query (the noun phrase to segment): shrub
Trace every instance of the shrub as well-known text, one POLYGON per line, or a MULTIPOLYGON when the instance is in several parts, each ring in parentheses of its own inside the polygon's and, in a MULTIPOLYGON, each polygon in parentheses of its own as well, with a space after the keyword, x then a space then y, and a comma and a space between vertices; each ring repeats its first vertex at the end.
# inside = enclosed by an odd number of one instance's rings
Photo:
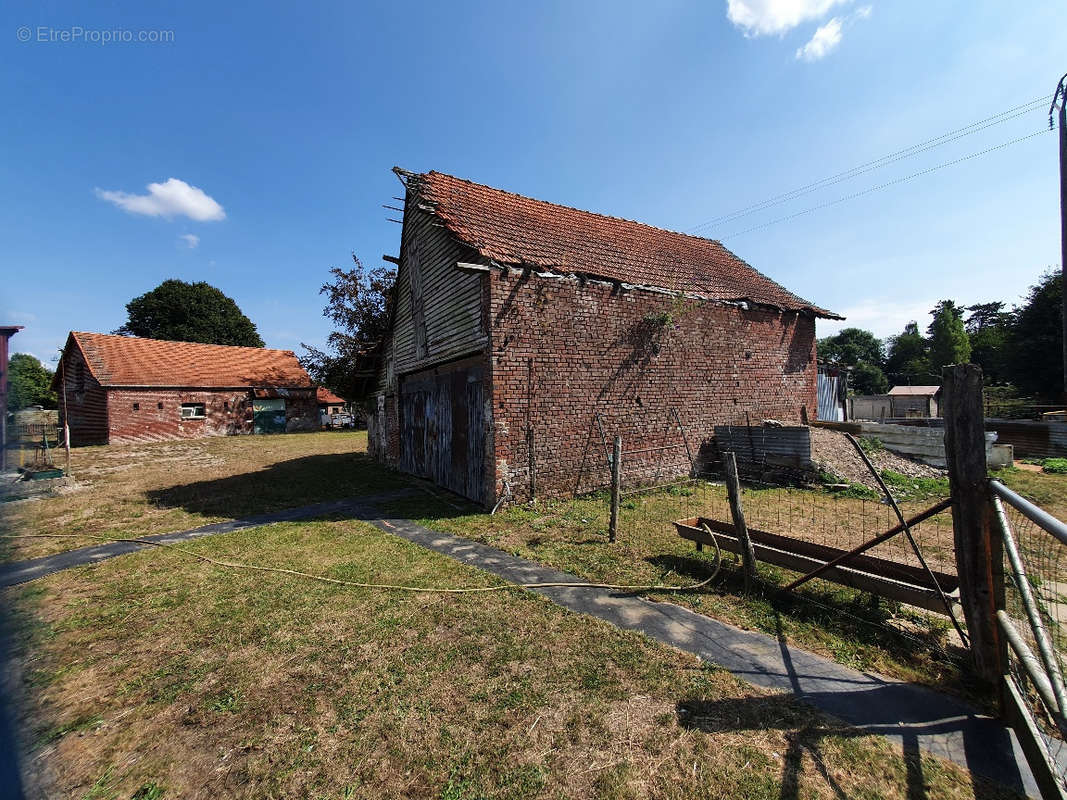
POLYGON ((1042 465, 1043 472, 1054 474, 1067 474, 1067 458, 1052 458, 1043 460, 1042 465))

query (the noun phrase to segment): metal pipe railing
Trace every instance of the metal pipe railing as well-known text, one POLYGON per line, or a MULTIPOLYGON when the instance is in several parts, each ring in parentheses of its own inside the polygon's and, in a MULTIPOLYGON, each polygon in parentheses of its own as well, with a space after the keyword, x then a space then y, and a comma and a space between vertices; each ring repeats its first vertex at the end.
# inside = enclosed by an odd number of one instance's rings
POLYGON ((1039 653, 1056 699, 1056 705, 1061 714, 1067 714, 1067 689, 1065 689, 1062 675, 1038 605, 1038 600, 1034 596, 1029 579, 1015 541, 1006 515, 1000 497, 995 494, 992 499, 1006 552, 1013 573, 1016 586, 1037 644, 1039 653))
POLYGON ((1037 691, 1042 701, 1063 737, 1067 740, 1067 721, 1059 710, 1054 690, 1039 660, 1032 652, 1013 625, 1010 618, 1003 609, 996 612, 999 625, 1008 643, 1017 656, 1025 672, 1037 691))
POLYGON ((994 494, 1013 507, 1026 517, 1052 535, 1063 544, 1067 545, 1067 524, 1061 521, 1008 488, 996 480, 990 480, 989 485, 994 494))

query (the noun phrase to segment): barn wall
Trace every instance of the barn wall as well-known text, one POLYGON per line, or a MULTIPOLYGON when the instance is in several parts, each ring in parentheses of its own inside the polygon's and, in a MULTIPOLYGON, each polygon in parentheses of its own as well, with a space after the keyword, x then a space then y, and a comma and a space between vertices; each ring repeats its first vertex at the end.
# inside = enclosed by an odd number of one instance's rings
POLYGON ((805 414, 814 419, 816 407, 815 319, 807 315, 691 301, 644 291, 623 291, 602 282, 539 278, 513 271, 488 278, 495 479, 498 494, 507 479, 518 497, 529 491, 530 461, 526 430, 532 426, 538 494, 565 495, 602 486, 610 480, 604 444, 594 414, 599 411, 608 447, 616 433, 623 437, 623 451, 671 447, 623 456, 625 477, 633 483, 688 473, 689 460, 671 410, 677 410, 694 455, 708 447, 716 425, 760 424, 765 418, 797 423, 805 414))
POLYGON ((108 389, 109 437, 111 443, 121 443, 242 434, 251 433, 251 414, 250 393, 246 390, 118 389, 108 389), (206 419, 181 419, 180 411, 182 403, 204 403, 206 419))
POLYGON ((106 444, 108 439, 107 420, 108 413, 106 392, 91 374, 78 347, 67 347, 61 366, 62 387, 59 393, 60 425, 64 425, 64 404, 68 416, 66 421, 70 428, 71 446, 82 446, 106 444))
POLYGON ((486 332, 481 323, 481 276, 456 270, 457 262, 473 260, 472 250, 454 241, 440 225, 434 225, 432 216, 409 201, 405 217, 397 279, 396 313, 392 337, 392 369, 398 376, 481 351, 486 343, 486 332))
POLYGON ((319 429, 319 416, 317 400, 313 389, 287 389, 286 394, 286 432, 302 432, 315 431, 319 429))

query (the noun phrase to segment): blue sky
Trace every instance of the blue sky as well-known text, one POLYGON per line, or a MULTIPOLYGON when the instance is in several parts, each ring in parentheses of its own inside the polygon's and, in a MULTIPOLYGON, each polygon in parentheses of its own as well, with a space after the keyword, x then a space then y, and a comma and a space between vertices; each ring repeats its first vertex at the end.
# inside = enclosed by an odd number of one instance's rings
MULTIPOLYGON (((1066 66, 1067 34, 1056 3, 751 0, 692 3, 490 3, 154 4, 139 2, 8 2, 0 12, 1 89, 7 114, 0 130, 0 227, 5 247, 0 323, 26 325, 11 347, 49 360, 69 329, 110 331, 125 322, 124 303, 170 277, 208 281, 235 298, 273 348, 322 343, 328 330, 317 290, 332 265, 346 266, 353 251, 369 266, 398 251, 399 226, 386 220, 400 187, 390 167, 439 170, 540 198, 682 230, 1050 94, 1066 66), (106 36, 139 38, 142 31, 165 42, 102 42, 106 36)), ((1048 124, 1044 107, 942 146, 723 226, 701 229, 792 290, 884 336, 919 318, 939 299, 1015 301, 1047 266, 1060 262, 1056 138, 1051 132, 862 197, 738 236, 747 228, 1036 132, 1048 124)), ((841 327, 820 322, 820 336, 841 327)))

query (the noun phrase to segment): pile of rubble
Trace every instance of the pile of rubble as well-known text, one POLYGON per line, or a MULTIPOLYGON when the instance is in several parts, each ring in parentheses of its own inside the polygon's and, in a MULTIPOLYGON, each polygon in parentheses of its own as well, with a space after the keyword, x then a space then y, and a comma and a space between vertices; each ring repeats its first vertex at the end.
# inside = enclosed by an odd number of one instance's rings
MULTIPOLYGON (((873 490, 878 491, 877 483, 844 433, 824 428, 811 427, 811 459, 815 467, 839 478, 844 482, 861 484, 873 490)), ((937 478, 946 476, 946 471, 886 450, 882 449, 866 453, 878 471, 889 470, 914 478, 937 478)))

